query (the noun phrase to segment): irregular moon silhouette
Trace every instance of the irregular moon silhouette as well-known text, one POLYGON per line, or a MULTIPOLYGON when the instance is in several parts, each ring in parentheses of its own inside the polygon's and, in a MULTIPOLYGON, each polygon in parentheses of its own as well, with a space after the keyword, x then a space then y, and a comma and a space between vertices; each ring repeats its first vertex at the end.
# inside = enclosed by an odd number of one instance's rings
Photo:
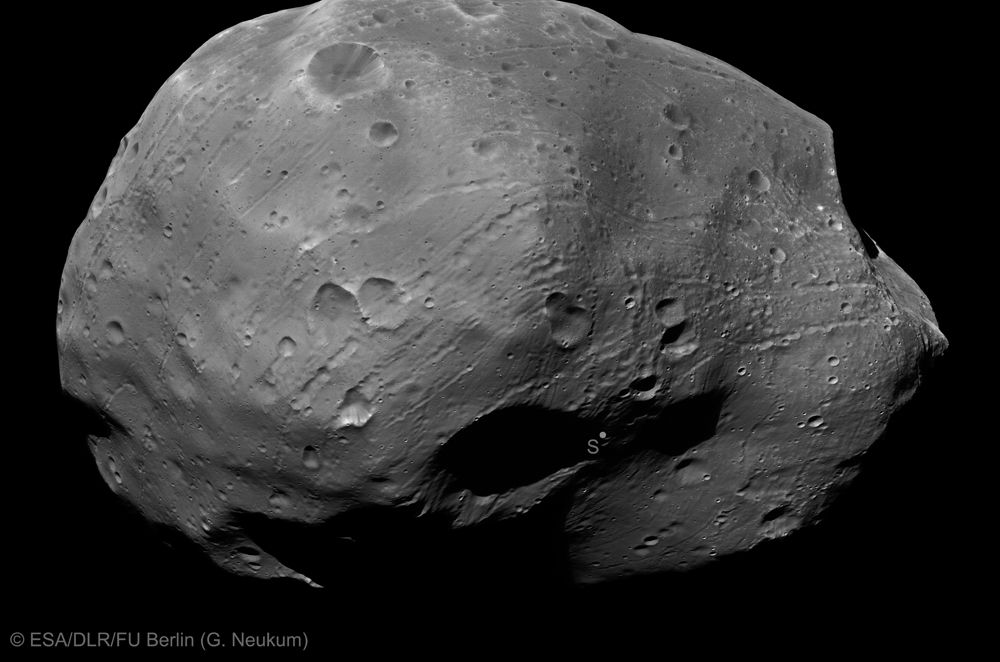
POLYGON ((389 510, 404 519, 445 515, 456 528, 518 517, 559 497, 567 553, 580 582, 694 567, 811 523, 921 381, 927 361, 947 347, 926 298, 901 269, 852 225, 841 202, 829 127, 732 67, 672 42, 636 34, 585 8, 559 2, 331 0, 247 21, 210 39, 166 82, 125 139, 69 251, 59 294, 58 333, 62 386, 99 412, 107 426, 90 440, 106 483, 153 520, 179 528, 226 568, 259 576, 322 577, 324 567, 299 567, 261 541, 247 523, 285 521, 306 527, 389 510))

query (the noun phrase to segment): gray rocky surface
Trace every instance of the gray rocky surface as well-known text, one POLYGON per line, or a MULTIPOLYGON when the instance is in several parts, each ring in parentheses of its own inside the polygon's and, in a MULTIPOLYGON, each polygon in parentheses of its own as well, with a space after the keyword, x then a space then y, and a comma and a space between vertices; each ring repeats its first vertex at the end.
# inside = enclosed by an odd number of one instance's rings
POLYGON ((90 441, 105 482, 151 520, 178 528, 222 565, 238 573, 322 580, 325 570, 313 554, 304 568, 253 535, 261 520, 335 532, 339 521, 388 511, 407 519, 445 517, 457 530, 524 516, 557 502, 559 532, 579 582, 696 567, 812 523, 921 381, 927 362, 947 347, 924 294, 891 259, 853 226, 841 201, 829 126, 730 66, 674 43, 638 34, 586 9, 562 2, 329 0, 243 22, 208 41, 164 84, 122 145, 70 248, 59 293, 58 331, 61 379, 68 393, 101 411, 108 428, 90 441))

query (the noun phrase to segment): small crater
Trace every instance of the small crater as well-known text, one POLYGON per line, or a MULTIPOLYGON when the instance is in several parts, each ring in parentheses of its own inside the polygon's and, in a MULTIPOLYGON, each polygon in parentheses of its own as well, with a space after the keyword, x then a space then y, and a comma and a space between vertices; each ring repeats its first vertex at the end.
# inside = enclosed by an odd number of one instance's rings
POLYGON ((270 494, 268 501, 270 506, 276 510, 286 510, 291 507, 292 503, 290 497, 284 492, 280 490, 275 490, 270 494))
POLYGON ((327 176, 336 175, 341 173, 341 167, 339 163, 335 162, 329 162, 321 166, 320 170, 320 174, 325 177, 327 176))
POLYGON ((686 130, 690 125, 690 119, 684 111, 675 103, 669 101, 662 110, 662 115, 667 124, 674 129, 679 131, 686 130))
POLYGON ((368 278, 361 286, 358 292, 358 300, 366 321, 375 326, 391 326, 396 325, 401 321, 404 304, 403 295, 394 281, 381 278, 368 278))
POLYGON ((311 312, 317 316, 332 321, 339 321, 346 318, 356 318, 360 316, 357 300, 349 291, 332 282, 328 282, 320 286, 313 298, 311 305, 311 312))
POLYGON ((125 334, 122 325, 116 321, 111 321, 106 326, 106 336, 109 343, 114 346, 121 345, 125 340, 125 334))
POLYGON ((285 336, 279 342, 277 348, 277 352, 280 357, 285 358, 292 357, 295 353, 297 348, 297 344, 293 338, 285 336))
POLYGON ((637 378, 630 383, 630 388, 635 391, 646 392, 653 390, 656 386, 658 382, 658 377, 654 374, 643 377, 637 378))
POLYGON ((686 328, 686 322, 682 321, 676 325, 667 329, 661 336, 660 345, 661 349, 667 346, 678 342, 686 328))
POLYGON ((368 135, 371 142, 380 147, 387 148, 395 144, 399 138, 399 131, 393 123, 388 121, 378 121, 371 125, 368 135))
POLYGON ((113 458, 109 457, 108 460, 108 471, 113 477, 116 483, 116 484, 120 485, 124 482, 113 458))
POLYGON ((234 552, 235 556, 249 565, 257 564, 258 566, 261 559, 261 554, 259 550, 253 547, 247 546, 242 546, 235 549, 234 552))
POLYGON ((625 52, 625 48, 623 44, 619 41, 612 38, 608 38, 605 42, 607 49, 613 54, 617 56, 621 55, 625 52))
POLYGON ((478 20, 497 16, 501 11, 498 3, 492 0, 453 0, 454 5, 459 11, 468 16, 478 20))
POLYGON ((563 35, 569 31, 569 27, 562 23, 554 21, 545 24, 543 27, 545 33, 553 37, 563 35))
POLYGON ((317 470, 320 466, 319 454, 316 448, 311 446, 307 446, 303 449, 302 458, 302 462, 304 467, 309 470, 317 470))
POLYGON ((800 519, 792 514, 787 505, 780 505, 770 510, 762 516, 760 525, 761 527, 760 532, 763 537, 772 539, 784 537, 799 527, 801 523, 800 519))
POLYGON ((338 427, 355 427, 360 428, 366 425, 376 411, 371 402, 361 391, 357 386, 347 391, 338 411, 338 427))
POLYGON ((578 306, 572 304, 571 299, 560 291, 548 296, 545 303, 545 313, 549 321, 552 339, 563 349, 573 349, 585 340, 589 334, 591 326, 590 316, 586 310, 578 306))
POLYGON ((343 42, 326 47, 316 52, 310 61, 306 72, 315 87, 326 94, 337 96, 349 95, 377 85, 381 81, 384 70, 384 64, 375 50, 363 44, 348 42, 343 42))
POLYGON ((764 524, 776 520, 787 512, 788 512, 788 505, 782 505, 771 509, 761 517, 761 523, 764 524))
POLYGON ((472 147, 473 151, 479 156, 488 157, 496 153, 499 147, 499 143, 495 139, 488 137, 481 137, 473 142, 472 147))
POLYGON ((656 315, 660 322, 665 326, 671 327, 684 321, 686 317, 683 304, 680 300, 670 297, 659 300, 655 308, 656 315))
POLYGON ((770 181, 759 169, 753 169, 748 174, 747 181, 750 187, 755 191, 759 193, 766 193, 771 187, 770 181))

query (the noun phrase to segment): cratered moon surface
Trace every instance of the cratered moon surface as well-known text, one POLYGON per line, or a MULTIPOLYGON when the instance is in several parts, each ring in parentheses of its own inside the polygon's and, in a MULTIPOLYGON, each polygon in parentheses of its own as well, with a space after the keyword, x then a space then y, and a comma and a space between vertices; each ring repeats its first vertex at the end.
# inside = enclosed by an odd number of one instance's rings
POLYGON ((89 439, 106 484, 152 521, 180 530, 226 569, 262 577, 290 576, 322 582, 331 567, 258 535, 270 523, 330 533, 345 522, 446 520, 457 531, 525 517, 550 507, 574 577, 583 583, 703 566, 813 523, 924 378, 928 362, 947 348, 927 299, 910 278, 848 219, 838 185, 830 127, 731 66, 672 42, 637 34, 583 7, 549 0, 330 0, 241 23, 206 42, 162 87, 122 144, 69 250, 60 286, 57 325, 63 389, 100 413, 105 426, 89 439))

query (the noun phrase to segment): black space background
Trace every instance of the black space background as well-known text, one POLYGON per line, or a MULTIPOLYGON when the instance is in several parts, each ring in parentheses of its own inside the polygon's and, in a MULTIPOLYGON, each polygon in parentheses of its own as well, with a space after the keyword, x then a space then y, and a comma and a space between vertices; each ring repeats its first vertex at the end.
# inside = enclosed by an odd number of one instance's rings
POLYGON ((916 643, 942 634, 964 619, 963 608, 991 591, 971 569, 993 551, 962 519, 974 498, 959 487, 975 456, 967 447, 987 444, 988 436, 968 430, 972 341, 967 335, 964 255, 966 239, 952 231, 960 189, 947 179, 961 160, 951 151, 969 108, 951 102, 960 87, 950 62, 961 58, 960 19, 916 13, 881 15, 826 3, 783 6, 750 2, 730 9, 709 2, 679 7, 642 2, 583 2, 631 29, 673 40, 729 63, 832 125, 843 197, 851 215, 928 293, 952 349, 889 438, 874 447, 862 476, 828 518, 827 527, 762 546, 759 553, 691 575, 584 590, 561 589, 555 576, 519 538, 489 553, 467 540, 456 554, 417 552, 405 535, 393 540, 375 560, 349 559, 343 585, 323 591, 229 577, 195 555, 160 544, 158 534, 133 518, 102 483, 86 445, 81 415, 60 395, 55 338, 55 303, 66 250, 124 136, 160 86, 207 38, 238 22, 295 5, 293 1, 171 2, 114 7, 88 3, 24 5, 10 29, 31 34, 32 49, 13 63, 29 100, 12 126, 31 167, 7 181, 11 198, 22 200, 8 279, 26 300, 7 322, 15 337, 7 346, 23 384, 6 399, 13 437, 7 439, 5 630, 308 631, 314 649, 334 651, 373 624, 387 633, 365 640, 373 653, 391 641, 399 622, 434 622, 419 641, 455 642, 473 624, 511 642, 533 625, 567 641, 588 641, 602 633, 648 639, 654 657, 687 635, 694 624, 711 624, 720 640, 734 623, 760 624, 747 646, 765 653, 796 631, 823 641, 851 642, 891 630, 916 643), (402 571, 409 559, 425 568, 414 577, 402 571), (451 579, 438 575, 441 565, 453 568, 451 579))

